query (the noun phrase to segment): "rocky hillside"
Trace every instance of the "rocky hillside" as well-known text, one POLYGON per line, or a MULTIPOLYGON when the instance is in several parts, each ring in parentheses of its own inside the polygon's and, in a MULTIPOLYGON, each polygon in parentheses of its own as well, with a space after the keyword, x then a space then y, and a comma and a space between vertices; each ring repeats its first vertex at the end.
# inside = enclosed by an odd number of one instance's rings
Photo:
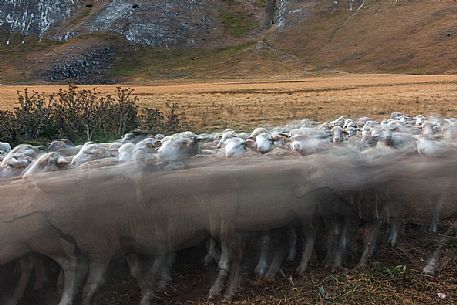
POLYGON ((84 83, 145 82, 153 80, 182 78, 199 79, 205 78, 294 77, 313 73, 343 71, 352 72, 453 73, 457 71, 454 66, 457 31, 457 5, 456 1, 399 0, 166 0, 0 0, 0 83, 55 82, 60 83, 71 82, 84 83))

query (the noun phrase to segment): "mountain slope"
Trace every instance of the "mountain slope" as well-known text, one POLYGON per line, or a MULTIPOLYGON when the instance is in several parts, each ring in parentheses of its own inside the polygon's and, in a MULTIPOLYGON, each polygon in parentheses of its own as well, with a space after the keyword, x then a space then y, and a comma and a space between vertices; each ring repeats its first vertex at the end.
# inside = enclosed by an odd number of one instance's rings
POLYGON ((328 0, 200 0, 138 1, 122 0, 104 1, 52 0, 18 1, 0 0, 0 16, 10 23, 0 22, 0 79, 1 83, 50 82, 110 83, 115 82, 146 82, 169 79, 248 78, 280 78, 302 76, 310 73, 355 72, 417 73, 422 74, 456 73, 457 23, 457 5, 456 1, 402 0, 375 1, 349 0, 332 1, 328 0), (59 8, 59 14, 39 11, 52 4, 59 8), (29 17, 37 13, 43 18, 29 17), (11 10, 13 1, 16 6, 11 10))

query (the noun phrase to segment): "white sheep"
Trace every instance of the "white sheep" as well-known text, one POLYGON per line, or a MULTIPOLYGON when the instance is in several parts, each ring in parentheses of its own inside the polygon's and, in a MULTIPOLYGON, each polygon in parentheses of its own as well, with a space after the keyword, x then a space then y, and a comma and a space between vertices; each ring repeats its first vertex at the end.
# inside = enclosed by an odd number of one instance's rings
POLYGON ((0 164, 0 177, 10 177, 19 176, 27 166, 31 164, 37 157, 39 153, 38 149, 28 144, 20 144, 12 149, 9 153, 5 156, 0 164))
POLYGON ((273 139, 270 133, 267 132, 263 132, 256 135, 255 140, 256 147, 256 151, 262 154, 269 152, 274 149, 273 139))
POLYGON ((225 156, 228 157, 237 157, 242 155, 247 152, 246 147, 246 142, 245 140, 238 137, 233 137, 231 138, 226 140, 224 150, 225 148, 225 156))
POLYGON ((95 143, 87 142, 80 150, 73 159, 71 163, 72 166, 78 167, 85 163, 106 158, 116 158, 117 160, 118 154, 118 150, 122 144, 118 143, 95 143))
POLYGON ((6 143, 0 142, 0 154, 6 154, 10 152, 11 150, 11 145, 8 143, 6 143))
POLYGON ((36 160, 26 169, 22 175, 22 179, 26 179, 32 175, 38 173, 62 170, 67 169, 70 163, 70 161, 62 155, 56 152, 50 152, 42 155, 36 160))
POLYGON ((344 140, 344 131, 342 127, 338 126, 334 126, 331 130, 332 137, 331 140, 332 143, 342 143, 344 140))
POLYGON ((134 152, 136 145, 130 142, 124 144, 118 149, 119 161, 120 162, 127 162, 132 160, 133 150, 134 152))
POLYGON ((175 134, 171 136, 162 140, 162 146, 157 150, 159 154, 161 160, 166 161, 182 161, 194 156, 200 152, 199 143, 198 143, 196 135, 192 133, 183 133, 179 134, 175 134))

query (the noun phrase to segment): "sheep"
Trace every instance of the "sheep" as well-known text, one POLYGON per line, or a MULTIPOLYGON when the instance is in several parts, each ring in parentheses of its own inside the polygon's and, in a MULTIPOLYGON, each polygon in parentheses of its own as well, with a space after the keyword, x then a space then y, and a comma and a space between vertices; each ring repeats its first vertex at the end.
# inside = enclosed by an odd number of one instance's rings
POLYGON ((357 128, 356 123, 351 120, 344 128, 349 137, 351 137, 357 134, 357 128))
POLYGON ((131 143, 125 143, 118 149, 119 161, 120 163, 125 162, 131 161, 133 152, 135 149, 135 144, 131 143))
POLYGON ((118 150, 122 144, 118 143, 103 143, 97 144, 90 142, 86 142, 83 146, 80 151, 76 154, 71 163, 71 166, 78 167, 87 162, 107 158, 118 158, 118 150))
POLYGON ((214 135, 209 133, 202 133, 197 136, 197 140, 201 142, 213 142, 215 139, 214 135))
POLYGON ((124 137, 120 140, 120 144, 132 143, 135 144, 143 140, 147 137, 149 137, 149 133, 139 130, 135 130, 124 135, 124 137))
POLYGON ((233 137, 231 138, 226 140, 224 150, 225 148, 225 156, 228 157, 237 157, 242 155, 246 153, 246 141, 238 137, 233 137))
POLYGON ((332 137, 331 140, 332 143, 342 143, 344 140, 344 131, 342 127, 338 126, 334 126, 331 130, 332 137))
POLYGON ((20 144, 12 149, 9 153, 5 156, 0 164, 0 178, 9 178, 13 177, 20 176, 26 167, 30 165, 37 157, 39 153, 38 149, 28 144, 20 144))
POLYGON ((6 154, 10 152, 11 150, 11 145, 8 143, 6 143, 0 142, 0 154, 6 154))
POLYGON ((56 231, 50 224, 42 212, 40 213, 40 202, 35 200, 33 195, 29 196, 32 190, 36 190, 36 184, 28 184, 31 182, 36 182, 32 179, 28 181, 20 180, 4 185, 0 185, 0 208, 2 212, 0 222, 1 245, 0 258, 0 265, 8 263, 17 259, 21 259, 20 263, 22 268, 21 272, 21 276, 12 298, 9 304, 16 304, 23 295, 28 283, 29 278, 34 269, 36 273, 39 265, 30 255, 37 252, 53 259, 62 268, 64 277, 64 286, 59 305, 68 305, 72 304, 74 294, 73 287, 75 287, 77 262, 74 245, 61 236, 60 232, 56 231))
POLYGON ((339 118, 333 121, 329 122, 329 125, 332 127, 338 126, 342 128, 344 125, 346 119, 342 116, 339 117, 339 118))
POLYGON ((306 136, 295 136, 290 139, 290 147, 292 151, 296 151, 305 156, 327 150, 329 147, 327 141, 319 138, 315 138, 306 136))
POLYGON ((389 128, 384 128, 383 142, 384 146, 388 146, 395 149, 400 153, 413 154, 417 154, 417 141, 416 136, 410 133, 400 132, 393 132, 393 130, 389 128))
POLYGON ((164 141, 166 138, 162 139, 162 145, 157 151, 161 160, 164 161, 182 161, 194 156, 200 152, 199 143, 198 143, 196 135, 191 133, 183 133, 179 134, 175 134, 164 141))
POLYGON ((11 145, 8 143, 4 143, 0 142, 0 164, 5 156, 5 155, 11 151, 11 145))
POLYGON ((415 120, 415 126, 418 127, 422 127, 424 123, 424 122, 426 119, 423 115, 419 115, 412 118, 415 120))
POLYGON ((60 154, 55 152, 50 152, 42 155, 27 168, 22 175, 22 179, 26 179, 32 175, 36 173, 54 171, 67 169, 69 167, 70 161, 60 154))
MULTIPOLYGON (((41 156, 23 172, 23 180, 32 190, 25 197, 36 198, 38 206, 45 206, 48 201, 58 207, 65 207, 63 211, 46 210, 47 219, 62 236, 71 236, 83 252, 87 252, 91 261, 90 273, 83 298, 86 305, 97 285, 105 267, 99 256, 108 260, 113 254, 125 255, 131 272, 140 285, 145 303, 153 297, 150 283, 160 278, 162 287, 167 283, 175 251, 185 245, 193 245, 209 236, 221 244, 218 278, 209 292, 212 297, 221 293, 226 277, 230 275, 230 283, 225 296, 230 299, 236 291, 239 263, 243 255, 244 239, 264 234, 261 239, 266 250, 262 252, 255 272, 273 277, 287 254, 288 234, 286 228, 295 227, 299 219, 307 242, 297 272, 304 273, 314 242, 313 220, 320 220, 327 240, 325 266, 341 267, 345 250, 349 224, 364 223, 364 243, 359 265, 363 266, 374 251, 379 228, 382 223, 390 223, 392 227, 387 241, 394 246, 398 233, 398 226, 408 220, 420 224, 431 223, 431 229, 436 231, 440 217, 450 217, 453 210, 453 191, 448 182, 450 175, 442 164, 453 159, 449 156, 456 148, 451 123, 444 120, 425 120, 416 127, 415 120, 403 114, 394 114, 392 119, 379 122, 365 120, 360 131, 353 120, 340 118, 319 128, 297 122, 290 126, 268 129, 259 127, 250 133, 236 133, 231 129, 219 134, 199 135, 189 132, 168 136, 148 137, 137 143, 110 143, 100 144, 86 143, 77 156, 81 161, 73 162, 71 172, 65 172, 61 177, 50 171, 49 178, 28 183, 38 172, 59 170, 67 167, 69 158, 59 154, 62 143, 55 142, 56 152, 49 152, 41 156), (87 220, 88 228, 111 241, 112 246, 102 239, 99 250, 91 236, 78 231, 78 223, 67 215, 76 215, 82 222, 87 220), (202 153, 200 142, 205 142, 206 154, 216 151, 216 145, 222 148, 218 153, 227 157, 250 156, 246 148, 253 147, 259 157, 241 158, 228 160, 224 158, 192 157, 202 153), (188 232, 174 232, 181 229, 177 223, 170 223, 171 219, 192 227, 188 232), (82 197, 65 183, 82 188, 86 191, 82 197), (271 211, 288 220, 278 221, 268 218, 271 211), (254 219, 246 219, 254 205, 258 207, 254 219), (81 208, 65 206, 67 192, 71 201, 81 208), (109 226, 120 226, 115 230, 104 230, 97 220, 109 226), (333 145, 344 141, 344 132, 351 136, 345 145, 333 145), (275 241, 277 246, 275 254, 267 251, 275 241), (180 205, 179 209, 168 211, 167 205, 180 205), (114 225, 103 213, 114 215, 114 225), (412 202, 421 206, 423 210, 415 211, 412 202), (91 219, 92 214, 103 215, 100 219, 91 219), (359 144, 361 152, 354 152, 355 144, 359 144), (266 265, 267 257, 272 257, 270 266, 266 265), (89 156, 91 144, 95 157, 89 156), (258 226, 254 225, 255 221, 266 221, 258 226), (53 183, 57 183, 57 193, 52 188, 53 183), (106 164, 115 165, 123 164, 106 169, 106 164), (183 243, 175 244, 175 237, 183 243), (317 154, 311 157, 302 157, 310 154, 317 154), (87 169, 82 172, 75 167, 87 169), (322 156, 316 153, 326 151, 322 156), (84 201, 92 202, 90 207, 84 201)), ((29 208, 36 202, 30 199, 29 208)), ((24 270, 28 266, 24 260, 24 270)))
POLYGON ((372 119, 368 117, 361 117, 356 120, 356 125, 361 128, 369 121, 372 121, 372 119))
POLYGON ((259 132, 255 137, 255 150, 261 154, 263 154, 269 152, 274 149, 273 139, 270 133, 266 132, 259 132))
POLYGON ((42 191, 30 190, 29 198, 33 198, 36 207, 46 207, 47 219, 65 235, 72 236, 80 249, 89 255, 90 272, 83 295, 83 305, 89 304, 91 296, 99 284, 107 264, 114 254, 133 253, 148 255, 160 255, 173 252, 184 245, 193 245, 206 236, 205 231, 222 240, 222 249, 220 277, 211 291, 212 297, 219 293, 228 271, 224 266, 232 265, 230 271, 231 279, 226 298, 231 298, 236 291, 239 263, 242 254, 238 236, 245 231, 262 230, 286 225, 294 215, 303 222, 302 230, 306 237, 306 245, 300 269, 304 270, 311 254, 314 235, 311 227, 314 208, 305 198, 307 188, 300 188, 301 177, 310 177, 312 173, 302 173, 308 163, 297 160, 272 161, 259 159, 245 164, 236 165, 231 161, 228 166, 215 165, 171 171, 166 171, 161 174, 145 172, 142 181, 143 199, 138 203, 134 190, 135 181, 126 179, 125 170, 118 167, 78 172, 75 168, 71 174, 60 174, 58 180, 50 178, 40 183, 42 191), (82 197, 74 187, 75 183, 86 191, 82 197), (233 224, 235 231, 223 224, 233 224), (80 226, 84 220, 84 231, 80 226), (68 199, 73 204, 65 204, 68 199), (47 203, 52 201, 54 208, 47 203))
POLYGON ((417 153, 422 156, 429 157, 436 157, 447 154, 450 147, 450 143, 446 142, 438 141, 437 137, 434 135, 431 123, 428 121, 423 122, 422 134, 415 136, 416 140, 417 153))
POLYGON ((254 138, 258 136, 257 135, 264 133, 269 133, 269 132, 266 128, 262 127, 254 129, 254 131, 252 131, 252 132, 249 136, 250 138, 254 138))
POLYGON ((58 152, 75 146, 70 140, 66 139, 62 139, 60 140, 55 140, 48 144, 45 150, 48 152, 58 152))
POLYGON ((450 124, 452 123, 446 122, 447 124, 444 125, 442 129, 442 134, 443 140, 448 142, 457 143, 457 126, 450 124))
POLYGON ((154 138, 147 137, 141 141, 135 144, 131 143, 127 143, 121 146, 118 151, 119 157, 119 162, 122 163, 130 161, 135 161, 146 162, 146 160, 157 159, 157 148, 161 146, 161 141, 154 138))
POLYGON ((226 129, 221 135, 221 137, 217 145, 217 148, 221 148, 225 143, 227 140, 233 137, 236 137, 236 133, 231 129, 226 129))

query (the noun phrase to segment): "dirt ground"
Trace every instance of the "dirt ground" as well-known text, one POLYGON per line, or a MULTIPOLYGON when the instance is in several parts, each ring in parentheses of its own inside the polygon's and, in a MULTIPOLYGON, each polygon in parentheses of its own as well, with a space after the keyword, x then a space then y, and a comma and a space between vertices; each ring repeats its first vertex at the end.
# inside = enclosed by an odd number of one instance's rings
MULTIPOLYGON (((307 118, 322 121, 336 118, 341 115, 354 117, 369 116, 373 118, 384 118, 394 111, 400 111, 412 114, 429 114, 433 113, 450 117, 457 116, 457 76, 443 75, 418 76, 412 75, 362 75, 345 74, 331 76, 289 80, 267 80, 227 82, 211 82, 158 83, 146 86, 127 84, 121 86, 134 88, 139 100, 139 105, 149 107, 165 108, 166 103, 177 102, 191 125, 197 130, 215 130, 229 127, 242 130, 264 125, 283 124, 292 120, 307 118)), ((12 109, 16 103, 16 90, 23 90, 25 86, 0 86, 0 109, 12 109)), ((40 86, 27 86, 29 90, 51 94, 63 86, 40 86)), ((114 93, 115 86, 96 86, 102 93, 114 93)), ((85 86, 91 88, 95 86, 85 86)))
MULTIPOLYGON (((366 268, 358 269, 354 267, 360 249, 355 249, 354 241, 349 247, 345 268, 335 271, 323 268, 314 252, 308 271, 301 277, 294 272, 298 262, 286 264, 273 282, 256 278, 252 273, 252 262, 247 261, 240 290, 233 303, 238 305, 321 304, 457 304, 457 239, 455 235, 443 239, 444 226, 438 236, 426 233, 418 227, 407 225, 400 237, 399 244, 393 249, 381 242, 375 257, 371 260, 366 268), (444 240, 436 275, 430 276, 422 273, 422 269, 436 246, 439 239, 444 240)), ((202 262, 204 248, 183 251, 179 253, 171 285, 164 291, 158 292, 154 305, 172 305, 191 304, 212 305, 223 304, 222 300, 207 301, 207 293, 216 276, 217 266, 213 264, 204 268, 202 262)), ((114 305, 139 304, 140 292, 135 282, 129 275, 125 264, 120 259, 112 267, 105 285, 96 293, 93 304, 100 305, 114 305)), ((30 293, 21 305, 45 305, 42 300, 51 300, 52 305, 57 299, 53 288, 49 287, 43 291, 30 293)), ((380 240, 387 240, 387 231, 384 230, 380 240)))

